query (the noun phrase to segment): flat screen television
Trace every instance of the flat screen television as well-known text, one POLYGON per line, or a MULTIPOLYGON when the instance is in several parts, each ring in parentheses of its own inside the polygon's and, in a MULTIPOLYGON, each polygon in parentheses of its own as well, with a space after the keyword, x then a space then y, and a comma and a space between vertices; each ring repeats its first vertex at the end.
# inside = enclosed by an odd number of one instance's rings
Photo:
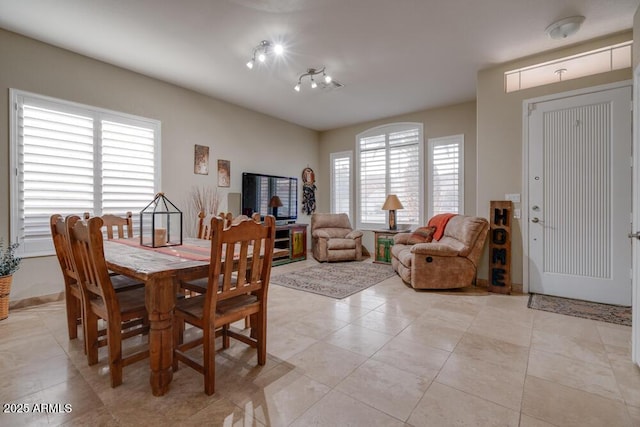
POLYGON ((255 212, 259 212, 261 216, 272 214, 278 222, 294 222, 297 218, 297 199, 298 193, 297 178, 293 177, 286 177, 245 172, 242 176, 242 214, 250 216, 255 212), (270 207, 270 202, 274 196, 278 196, 282 204, 280 207, 270 207))

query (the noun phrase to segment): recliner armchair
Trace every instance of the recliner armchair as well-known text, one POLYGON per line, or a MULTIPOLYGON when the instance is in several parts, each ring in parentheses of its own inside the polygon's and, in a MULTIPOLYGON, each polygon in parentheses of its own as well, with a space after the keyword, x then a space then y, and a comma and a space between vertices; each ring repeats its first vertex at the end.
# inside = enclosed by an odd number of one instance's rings
POLYGON ((392 261, 392 266, 404 282, 417 289, 444 289, 465 287, 473 284, 476 278, 478 262, 480 258, 489 228, 488 220, 480 217, 457 215, 449 219, 445 227, 443 236, 440 240, 427 243, 411 244, 411 233, 402 233, 394 235, 394 244, 391 249, 392 261))
POLYGON ((311 218, 312 253, 314 258, 320 262, 326 262, 356 260, 362 260, 362 232, 358 230, 353 230, 347 214, 314 213, 311 218))

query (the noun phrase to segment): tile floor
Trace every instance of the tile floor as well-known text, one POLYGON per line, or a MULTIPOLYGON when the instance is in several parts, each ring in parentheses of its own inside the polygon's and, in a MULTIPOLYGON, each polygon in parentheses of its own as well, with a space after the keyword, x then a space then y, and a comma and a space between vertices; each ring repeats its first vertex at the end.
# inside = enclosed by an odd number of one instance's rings
MULTIPOLYGON (((527 296, 417 292, 404 285, 396 276, 342 301, 273 285, 270 289, 268 347, 269 358, 265 367, 257 367, 255 352, 238 343, 217 356, 217 393, 210 397, 203 393, 202 377, 184 365, 175 375, 170 392, 161 399, 150 395, 147 360, 125 368, 123 386, 110 389, 104 353, 98 366, 88 367, 78 340, 70 342, 66 337, 64 303, 58 302, 11 311, 10 317, 0 323, 0 403, 30 405, 71 404, 71 413, 0 413, 0 425, 99 425, 331 426, 625 426, 640 425, 640 369, 630 361, 631 328, 527 309, 527 296)), ((274 275, 316 264, 311 260, 274 268, 274 275)))

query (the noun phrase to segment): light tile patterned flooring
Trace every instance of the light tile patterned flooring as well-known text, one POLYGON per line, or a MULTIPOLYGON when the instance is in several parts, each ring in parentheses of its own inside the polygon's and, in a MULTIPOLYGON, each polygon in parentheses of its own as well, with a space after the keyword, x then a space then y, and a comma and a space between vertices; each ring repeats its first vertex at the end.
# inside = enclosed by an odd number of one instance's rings
MULTIPOLYGON (((630 361, 631 328, 527 309, 527 296, 476 295, 413 291, 395 276, 342 301, 272 285, 269 290, 268 363, 257 368, 255 351, 239 343, 217 356, 217 393, 210 397, 204 394, 201 376, 185 366, 175 373, 170 392, 162 398, 152 397, 148 383, 148 360, 124 368, 124 385, 111 390, 103 351, 99 365, 88 367, 79 342, 67 340, 63 302, 13 310, 8 318, 0 323, 0 403, 9 404, 71 403, 71 413, 0 414, 0 425, 86 425, 349 426, 625 426, 640 425, 640 369, 630 361)), ((274 268, 273 274, 300 269, 316 263, 311 260, 274 268)))

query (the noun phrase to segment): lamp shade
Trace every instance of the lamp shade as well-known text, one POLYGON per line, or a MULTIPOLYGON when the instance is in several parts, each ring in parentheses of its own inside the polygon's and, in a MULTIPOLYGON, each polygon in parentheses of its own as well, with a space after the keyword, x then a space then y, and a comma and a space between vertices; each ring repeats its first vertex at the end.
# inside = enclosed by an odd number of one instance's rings
POLYGON ((272 196, 269 202, 269 207, 275 208, 284 206, 283 205, 281 200, 278 195, 273 195, 275 196, 272 196))
POLYGON ((385 202, 382 207, 382 210, 394 210, 403 209, 403 205, 395 194, 391 194, 389 195, 388 195, 385 202))

